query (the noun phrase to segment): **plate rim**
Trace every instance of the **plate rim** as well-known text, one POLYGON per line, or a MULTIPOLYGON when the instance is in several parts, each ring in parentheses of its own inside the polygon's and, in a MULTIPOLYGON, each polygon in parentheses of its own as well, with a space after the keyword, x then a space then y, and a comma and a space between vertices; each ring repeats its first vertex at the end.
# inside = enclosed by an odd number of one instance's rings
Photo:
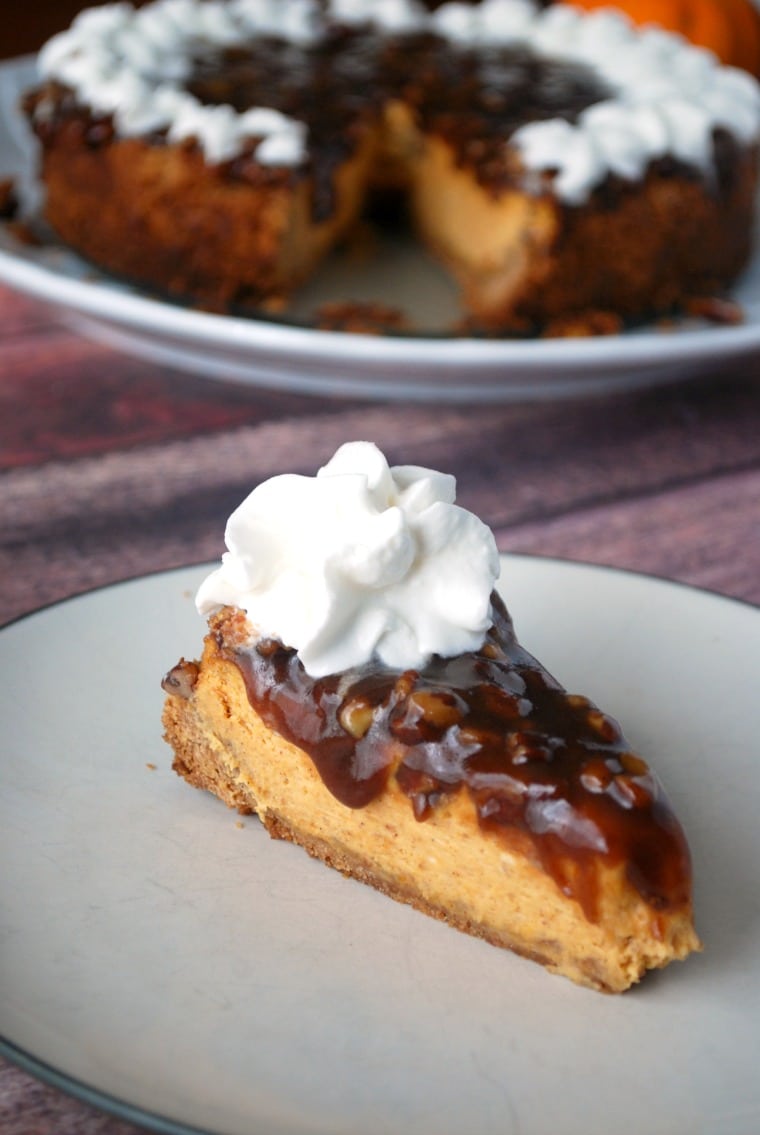
POLYGON ((461 360, 446 357, 452 353, 474 352, 483 357, 475 361, 501 367, 512 360, 524 367, 537 368, 560 359, 595 367, 609 365, 621 341, 632 344, 636 362, 661 364, 673 361, 694 361, 718 335, 726 340, 727 354, 760 348, 760 323, 702 327, 679 332, 647 331, 640 335, 589 336, 576 339, 506 340, 461 336, 368 336, 353 332, 338 333, 279 322, 196 310, 135 291, 120 291, 121 283, 104 280, 93 281, 65 278, 67 291, 78 303, 65 303, 50 291, 63 277, 53 267, 24 259, 0 247, 0 279, 61 308, 71 308, 78 313, 108 319, 98 302, 102 290, 124 307, 122 322, 129 327, 150 324, 150 331, 162 330, 161 317, 169 310, 183 326, 179 328, 192 345, 200 342, 220 346, 277 348, 282 337, 294 337, 293 354, 308 356, 312 349, 311 339, 319 337, 330 345, 324 355, 326 361, 335 361, 345 354, 340 345, 348 342, 361 361, 374 357, 376 345, 386 356, 379 362, 408 362, 409 353, 420 356, 420 363, 432 346, 446 346, 446 354, 434 364, 450 370, 461 366, 461 360), (225 341, 224 328, 234 331, 234 342, 225 341), (545 357, 536 359, 537 347, 545 357), (514 360, 502 357, 506 354, 514 355, 514 360), (262 343, 253 341, 260 335, 262 343))
MULTIPOLYGON (((499 550, 498 554, 501 563, 517 560, 527 564, 534 562, 625 577, 632 577, 681 591, 694 592, 730 605, 738 605, 760 615, 760 603, 748 598, 728 594, 717 589, 657 572, 640 570, 632 567, 601 563, 551 554, 505 551, 499 550)), ((61 597, 51 599, 29 610, 17 614, 0 624, 0 637, 7 630, 19 623, 43 614, 48 611, 96 594, 154 578, 206 568, 210 571, 218 566, 218 559, 210 560, 204 558, 177 565, 135 572, 105 583, 90 585, 61 597)))
MULTIPOLYGON (((6 1059, 8 1063, 71 1098, 95 1108, 115 1118, 126 1121, 162 1135, 225 1135, 224 1130, 193 1126, 146 1110, 123 1099, 67 1074, 4 1037, 0 1033, 0 1056, 6 1059)), ((256 1135, 255 1129, 251 1128, 251 1135, 256 1135)))

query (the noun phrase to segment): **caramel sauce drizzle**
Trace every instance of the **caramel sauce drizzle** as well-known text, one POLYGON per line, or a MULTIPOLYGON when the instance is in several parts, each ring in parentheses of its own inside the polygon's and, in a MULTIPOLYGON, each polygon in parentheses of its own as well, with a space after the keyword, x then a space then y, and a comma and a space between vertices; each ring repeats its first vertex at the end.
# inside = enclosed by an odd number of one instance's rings
POLYGON ((631 751, 617 723, 584 697, 570 695, 517 641, 510 618, 498 596, 493 595, 494 623, 481 650, 446 659, 435 656, 423 670, 398 672, 371 665, 316 680, 305 672, 296 653, 275 640, 260 640, 254 647, 231 646, 225 639, 222 615, 214 631, 221 654, 240 668, 252 706, 268 726, 308 753, 327 789, 347 807, 362 808, 381 795, 392 777, 408 799, 418 821, 424 822, 447 797, 463 790, 471 795, 481 827, 492 833, 522 832, 530 840, 537 860, 565 894, 577 900, 590 921, 598 919, 598 863, 623 864, 630 883, 656 912, 690 903, 691 873, 688 845, 659 783, 643 759, 631 751))
POLYGON ((305 122, 318 164, 332 170, 350 153, 365 122, 375 121, 389 100, 402 98, 424 131, 438 133, 452 145, 458 163, 474 168, 483 183, 503 183, 509 180, 509 165, 504 162, 504 143, 522 124, 558 117, 573 121, 590 105, 608 96, 610 91, 586 66, 535 56, 526 46, 500 45, 465 48, 430 32, 396 37, 374 31, 338 29, 321 42, 308 48, 275 39, 254 42, 215 56, 200 57, 187 88, 204 104, 228 103, 241 112, 250 106, 265 105, 305 122))

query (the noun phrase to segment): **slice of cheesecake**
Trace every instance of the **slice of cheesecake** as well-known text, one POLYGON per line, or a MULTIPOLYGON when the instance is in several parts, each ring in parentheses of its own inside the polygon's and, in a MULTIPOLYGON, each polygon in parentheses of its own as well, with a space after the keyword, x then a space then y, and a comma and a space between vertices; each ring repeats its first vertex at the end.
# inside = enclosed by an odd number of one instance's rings
MULTIPOLYGON (((333 672, 309 649, 287 646, 237 605, 214 606, 201 662, 182 661, 166 675, 165 736, 174 751, 174 769, 192 784, 211 791, 240 812, 256 812, 273 837, 291 840, 328 864, 461 929, 532 958, 584 985, 610 992, 622 992, 646 973, 701 948, 692 922, 691 869, 687 841, 655 775, 627 743, 617 723, 586 699, 569 693, 519 644, 502 600, 496 592, 486 594, 490 624, 472 645, 446 655, 435 653, 410 666, 383 662, 376 651, 333 672)), ((422 487, 409 514, 442 516, 440 504, 424 504, 422 487)), ((239 587, 242 556, 221 570, 239 587)), ((388 625, 398 630, 400 605, 395 591, 395 612, 388 625)), ((224 595, 224 588, 212 576, 211 591, 224 595)), ((374 552, 387 567, 391 553, 374 552)), ((367 592, 377 602, 377 578, 367 592)), ((356 560, 346 552, 342 571, 356 560)), ((397 531, 387 546, 400 547, 397 531)), ((399 587, 397 564, 389 573, 399 587)), ((267 571, 253 569, 259 584, 267 571)))

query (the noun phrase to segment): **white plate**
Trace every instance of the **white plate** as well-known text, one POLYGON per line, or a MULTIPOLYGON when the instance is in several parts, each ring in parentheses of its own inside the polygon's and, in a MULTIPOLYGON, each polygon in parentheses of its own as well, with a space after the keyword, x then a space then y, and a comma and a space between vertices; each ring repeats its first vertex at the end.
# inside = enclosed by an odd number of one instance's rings
MULTIPOLYGON (((450 282, 422 253, 403 242, 387 242, 368 266, 335 257, 301 296, 296 311, 305 314, 327 299, 356 298, 402 305, 427 333, 412 337, 368 336, 320 331, 270 320, 246 319, 200 313, 157 300, 103 276, 72 254, 59 249, 26 246, 0 225, 0 280, 57 306, 70 326, 104 343, 148 359, 209 377, 298 391, 378 398, 410 398, 439 401, 520 400, 602 394, 695 376, 715 368, 715 363, 760 351, 760 255, 734 291, 747 316, 741 326, 708 326, 685 322, 676 330, 649 329, 606 338, 524 341, 492 341, 449 337, 440 333, 457 318, 457 301, 450 282)), ((35 150, 16 108, 20 92, 34 84, 34 63, 27 59, 0 64, 0 176, 18 175, 26 198, 38 199, 35 150)))
POLYGON ((616 999, 583 990, 522 959, 469 938, 324 867, 295 846, 271 841, 253 817, 245 820, 174 776, 160 734, 161 674, 181 656, 195 657, 203 631, 191 600, 203 568, 158 575, 85 595, 27 617, 0 632, 0 718, 4 727, 0 812, 0 1051, 75 1094, 167 1133, 195 1128, 221 1135, 610 1135, 747 1135, 760 1129, 760 887, 760 785, 758 779, 760 612, 735 601, 637 575, 526 557, 506 557, 502 575, 521 637, 572 689, 585 691, 622 720, 633 743, 655 761, 689 835, 695 862, 697 922, 707 949, 616 999))

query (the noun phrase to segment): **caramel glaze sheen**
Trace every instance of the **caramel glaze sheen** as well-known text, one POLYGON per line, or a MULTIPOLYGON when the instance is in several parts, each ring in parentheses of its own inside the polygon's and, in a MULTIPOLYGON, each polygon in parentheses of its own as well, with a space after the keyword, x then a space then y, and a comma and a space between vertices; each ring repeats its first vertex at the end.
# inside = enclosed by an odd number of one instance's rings
POLYGON ((295 652, 270 638, 245 647, 225 641, 223 619, 212 625, 222 655, 239 668, 253 707, 268 726, 308 753, 328 790, 345 805, 360 809, 381 794, 392 777, 409 799, 417 820, 424 821, 448 795, 465 789, 473 801, 481 827, 495 834, 516 828, 530 839, 538 861, 567 896, 577 899, 590 922, 598 919, 598 858, 610 866, 624 863, 628 881, 655 911, 672 910, 690 904, 691 872, 688 845, 661 787, 646 763, 630 750, 617 723, 597 709, 588 699, 568 694, 517 641, 510 618, 498 596, 493 595, 494 623, 481 650, 446 659, 436 656, 422 671, 391 671, 372 665, 314 680, 305 671, 295 652))
POLYGON ((315 213, 331 208, 330 188, 335 168, 346 159, 365 123, 377 121, 383 106, 395 98, 402 98, 424 131, 441 134, 451 145, 459 164, 473 168, 482 184, 502 185, 515 175, 504 154, 504 140, 526 122, 560 116, 573 121, 583 109, 607 95, 607 89, 582 66, 542 59, 519 47, 492 47, 466 51, 431 33, 394 37, 344 29, 335 31, 322 42, 308 49, 273 38, 198 60, 187 88, 201 101, 208 104, 228 103, 240 111, 263 103, 306 123, 313 154, 309 168, 315 182, 315 213))

